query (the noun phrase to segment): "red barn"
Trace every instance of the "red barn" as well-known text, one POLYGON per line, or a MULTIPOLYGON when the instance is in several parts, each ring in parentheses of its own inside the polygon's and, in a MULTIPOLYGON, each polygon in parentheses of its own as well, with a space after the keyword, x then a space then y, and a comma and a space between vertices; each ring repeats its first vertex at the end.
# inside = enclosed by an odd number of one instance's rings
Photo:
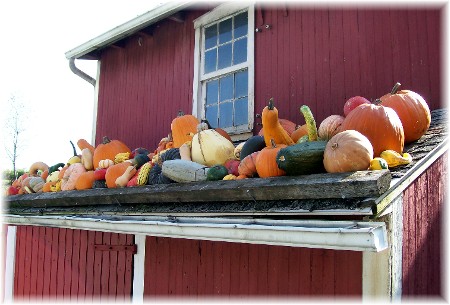
POLYGON ((342 114, 343 103, 352 96, 361 95, 373 100, 389 92, 395 82, 422 95, 432 109, 432 125, 425 136, 404 148, 414 156, 412 163, 402 168, 349 175, 285 177, 199 184, 145 186, 140 188, 76 191, 11 196, 6 199, 3 233, 6 254, 4 296, 6 300, 121 300, 150 300, 155 297, 312 297, 398 300, 415 296, 442 297, 442 211, 446 192, 448 145, 446 123, 447 110, 443 108, 441 83, 443 15, 439 7, 386 8, 284 5, 224 3, 207 6, 189 2, 173 2, 158 7, 87 42, 66 53, 73 71, 96 86, 94 143, 99 144, 103 136, 121 140, 131 147, 155 148, 170 131, 170 124, 180 110, 208 120, 212 126, 225 129, 235 141, 244 140, 259 132, 261 111, 272 96, 281 117, 299 124, 305 123, 298 109, 303 104, 309 105, 318 123, 331 114, 342 114), (99 61, 96 80, 82 73, 74 64, 79 59, 99 61))

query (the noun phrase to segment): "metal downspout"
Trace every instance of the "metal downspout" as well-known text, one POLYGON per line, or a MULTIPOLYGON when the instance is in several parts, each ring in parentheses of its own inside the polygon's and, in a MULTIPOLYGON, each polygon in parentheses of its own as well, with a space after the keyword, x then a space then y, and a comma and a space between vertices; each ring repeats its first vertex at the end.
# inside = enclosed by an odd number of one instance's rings
POLYGON ((91 84, 95 87, 96 85, 96 80, 78 68, 75 64, 75 58, 70 58, 69 61, 69 66, 72 72, 83 79, 91 84))

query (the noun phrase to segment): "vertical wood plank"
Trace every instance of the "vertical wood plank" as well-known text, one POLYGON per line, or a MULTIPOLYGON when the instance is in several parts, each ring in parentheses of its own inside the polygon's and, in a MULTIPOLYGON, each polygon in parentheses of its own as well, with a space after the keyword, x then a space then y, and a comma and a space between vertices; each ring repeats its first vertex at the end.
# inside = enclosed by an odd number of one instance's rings
POLYGON ((64 248, 65 253, 64 266, 64 278, 63 291, 60 293, 63 293, 64 299, 65 301, 69 301, 71 297, 71 283, 73 270, 72 269, 72 263, 73 235, 73 231, 75 231, 71 229, 67 229, 66 231, 65 250, 64 248))
MULTIPOLYGON (((125 301, 127 302, 131 301, 132 286, 133 270, 133 255, 131 252, 127 251, 126 255, 126 259, 125 280, 125 286, 124 284, 125 291, 124 296, 125 294, 125 301)), ((134 244, 134 235, 130 234, 126 234, 126 243, 129 244, 134 244)))
POLYGON ((70 295, 70 299, 74 301, 78 300, 79 290, 80 266, 80 230, 76 230, 72 230, 73 235, 72 236, 72 247, 71 270, 71 276, 70 295))
POLYGON ((17 226, 16 253, 16 261, 15 272, 16 276, 14 280, 14 298, 22 299, 24 295, 24 287, 25 265, 25 256, 26 234, 26 226, 17 226))
MULTIPOLYGON (((98 300, 101 294, 101 289, 102 269, 102 260, 103 256, 101 252, 102 251, 95 251, 93 250, 94 257, 93 268, 93 301, 94 301, 98 300)), ((95 236, 94 241, 92 248, 94 248, 94 244, 103 244, 103 233, 101 232, 95 232, 95 236)))
POLYGON ((87 268, 88 246, 88 230, 79 230, 79 263, 78 261, 79 267, 79 271, 78 278, 75 280, 79 283, 77 285, 78 289, 78 293, 77 293, 79 301, 86 301, 86 286, 87 268))
MULTIPOLYGON (((117 254, 117 266, 116 273, 117 271, 116 282, 116 290, 117 296, 116 300, 120 302, 126 301, 125 300, 125 293, 126 295, 125 287, 125 283, 126 279, 125 279, 126 257, 126 253, 123 251, 119 251, 117 254)), ((121 245, 126 244, 127 240, 127 236, 124 234, 118 234, 118 239, 117 243, 121 245)))
POLYGON ((31 244, 29 246, 31 249, 30 254, 30 262, 31 266, 30 275, 30 290, 29 294, 30 300, 35 300, 37 296, 37 275, 39 262, 38 259, 39 259, 38 254, 39 244, 38 246, 39 240, 39 227, 30 226, 31 231, 30 234, 32 234, 31 244))
POLYGON ((44 231, 45 238, 44 243, 44 248, 43 250, 44 254, 42 282, 42 294, 44 299, 48 299, 50 294, 50 281, 51 275, 52 253, 52 246, 53 242, 52 237, 52 228, 48 227, 43 227, 44 231))
POLYGON ((43 292, 44 288, 43 289, 44 282, 45 250, 45 244, 46 240, 45 227, 36 227, 35 231, 36 230, 38 234, 37 244, 36 246, 37 252, 34 253, 37 257, 36 265, 37 263, 36 282, 36 300, 43 300, 43 296, 44 296, 43 292))

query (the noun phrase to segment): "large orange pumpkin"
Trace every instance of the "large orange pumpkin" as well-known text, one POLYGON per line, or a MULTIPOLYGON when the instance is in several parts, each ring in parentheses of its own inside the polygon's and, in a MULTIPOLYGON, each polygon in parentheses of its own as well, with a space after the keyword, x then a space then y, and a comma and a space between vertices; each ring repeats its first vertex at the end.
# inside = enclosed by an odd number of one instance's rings
POLYGON ((335 135, 328 141, 324 151, 323 165, 328 173, 349 172, 361 170, 366 170, 370 167, 370 162, 373 158, 373 148, 369 140, 359 132, 354 130, 346 130, 335 135))
POLYGON ((404 146, 404 132, 400 119, 394 110, 390 108, 375 104, 362 104, 351 111, 343 122, 340 128, 341 131, 350 130, 354 130, 358 131, 368 138, 373 147, 373 153, 374 157, 379 156, 382 151, 390 149, 402 153, 404 146))
POLYGON ((396 82, 391 92, 381 97, 381 105, 394 109, 401 121, 403 126, 405 138, 405 143, 409 143, 419 139, 423 135, 425 134, 429 127, 431 122, 431 116, 429 108, 423 97, 417 93, 409 90, 398 90, 401 84, 396 82))
POLYGON ((261 178, 281 176, 286 175, 286 172, 278 167, 276 160, 277 154, 280 149, 288 146, 284 144, 277 144, 272 140, 271 142, 272 146, 263 148, 259 153, 256 158, 256 169, 258 174, 261 178))
POLYGON ((93 160, 94 169, 98 168, 101 160, 107 159, 114 160, 116 155, 119 153, 127 153, 125 152, 131 153, 130 148, 126 144, 119 140, 111 140, 105 136, 102 143, 97 146, 94 151, 93 160))
POLYGON ((191 141, 193 136, 197 131, 197 126, 199 123, 198 119, 192 115, 186 115, 180 110, 177 117, 172 121, 171 126, 171 131, 173 140, 174 148, 178 148, 186 142, 191 141))

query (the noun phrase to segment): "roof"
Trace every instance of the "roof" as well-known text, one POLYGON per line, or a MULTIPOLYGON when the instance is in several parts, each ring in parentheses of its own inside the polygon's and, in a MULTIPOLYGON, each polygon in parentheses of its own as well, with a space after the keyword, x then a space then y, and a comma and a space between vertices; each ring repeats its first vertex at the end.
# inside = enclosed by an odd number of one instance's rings
POLYGON ((66 59, 77 59, 81 58, 86 59, 98 59, 92 55, 97 51, 131 35, 132 35, 161 20, 180 11, 193 3, 192 1, 171 1, 167 3, 159 6, 154 9, 145 13, 102 34, 84 43, 65 53, 66 59))

